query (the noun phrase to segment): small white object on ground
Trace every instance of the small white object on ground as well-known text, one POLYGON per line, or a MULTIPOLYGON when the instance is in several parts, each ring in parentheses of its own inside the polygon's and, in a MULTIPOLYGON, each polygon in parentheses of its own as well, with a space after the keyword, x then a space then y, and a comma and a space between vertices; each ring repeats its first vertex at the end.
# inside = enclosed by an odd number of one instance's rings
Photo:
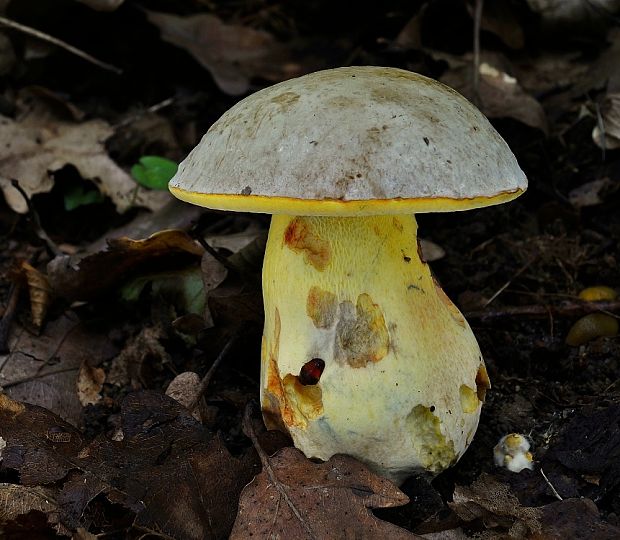
POLYGON ((512 433, 502 437, 498 443, 494 448, 494 461, 496 466, 505 468, 512 472, 519 472, 524 469, 533 469, 533 457, 530 451, 530 442, 525 436, 517 433, 512 433))

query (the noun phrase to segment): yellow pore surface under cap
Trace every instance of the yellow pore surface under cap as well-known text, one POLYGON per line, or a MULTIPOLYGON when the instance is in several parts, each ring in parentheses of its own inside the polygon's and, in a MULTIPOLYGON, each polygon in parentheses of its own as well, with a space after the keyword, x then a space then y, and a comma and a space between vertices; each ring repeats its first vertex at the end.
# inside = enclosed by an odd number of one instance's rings
POLYGON ((315 216, 344 216, 389 215, 428 212, 458 211, 500 204, 514 199, 524 192, 520 189, 487 197, 482 196, 462 199, 454 199, 442 197, 429 198, 352 200, 318 199, 300 199, 285 197, 246 195, 214 194, 190 191, 170 186, 171 193, 181 200, 197 205, 214 209, 276 214, 315 216))
POLYGON ((289 431, 295 443, 307 456, 327 459, 337 453, 347 453, 369 464, 375 471, 399 482, 414 470, 441 471, 459 459, 471 441, 475 431, 488 382, 480 350, 467 322, 434 280, 427 264, 420 259, 414 216, 404 215, 360 217, 312 217, 277 215, 272 218, 263 271, 265 322, 262 352, 261 399, 266 425, 289 431), (310 384, 300 376, 305 363, 319 358, 325 362, 324 371, 310 384))

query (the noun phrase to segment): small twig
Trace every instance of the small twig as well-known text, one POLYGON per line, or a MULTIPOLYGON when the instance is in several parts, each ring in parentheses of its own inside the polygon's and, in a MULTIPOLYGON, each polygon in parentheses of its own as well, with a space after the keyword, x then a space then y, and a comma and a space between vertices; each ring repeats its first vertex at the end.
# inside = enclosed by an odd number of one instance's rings
POLYGON ((21 195, 24 199, 27 205, 29 215, 32 221, 33 228, 35 233, 46 245, 48 249, 53 255, 58 256, 63 255, 62 251, 57 246, 42 227, 39 216, 30 199, 17 180, 11 180, 11 184, 21 195))
POLYGON ((473 96, 475 105, 480 106, 480 95, 479 91, 480 77, 480 31, 484 0, 476 0, 474 11, 473 48, 473 96))
POLYGON ((520 268, 516 272, 512 277, 493 294, 489 300, 487 300, 483 307, 486 307, 492 303, 507 287, 511 285, 513 281, 527 269, 534 261, 537 258, 535 257, 531 259, 520 268))
POLYGON ((562 501, 563 499, 551 483, 548 478, 544 472, 542 468, 541 467, 540 472, 545 481, 552 491, 555 496, 558 500, 562 501))
POLYGON ((30 376, 25 377, 4 383, 0 383, 0 387, 5 389, 37 379, 46 377, 52 375, 73 371, 76 371, 80 368, 76 367, 72 367, 70 368, 63 368, 42 373, 40 372, 30 376))
POLYGON ((9 332, 15 315, 20 293, 22 288, 21 283, 13 283, 10 288, 9 295, 9 299, 4 313, 0 322, 0 354, 5 354, 9 352, 8 343, 9 332))
POLYGON ((274 487, 285 501, 290 509, 307 533, 309 538, 317 538, 314 532, 303 518, 301 514, 287 493, 285 487, 278 479, 267 455, 260 445, 252 424, 251 417, 252 403, 250 402, 246 407, 242 425, 244 433, 250 438, 255 449, 261 461, 264 470, 267 474, 271 482, 274 487))
POLYGON ((194 397, 188 408, 192 412, 195 410, 206 391, 218 367, 224 358, 226 357, 232 346, 240 336, 240 331, 236 331, 230 338, 225 345, 201 381, 194 397))
POLYGON ((113 126, 114 130, 128 125, 132 123, 140 118, 146 114, 158 112, 158 111, 171 105, 174 101, 174 97, 170 97, 143 110, 124 119, 113 126))
POLYGON ((464 315, 467 319, 474 320, 479 320, 484 322, 514 317, 524 317, 534 319, 543 319, 552 315, 555 317, 567 317, 582 316, 590 313, 599 312, 607 313, 616 318, 615 312, 620 312, 620 300, 593 302, 580 301, 576 300, 563 302, 558 305, 547 305, 543 304, 519 306, 510 306, 493 310, 484 310, 465 312, 464 315))
POLYGON ((52 44, 64 49, 73 54, 99 67, 120 75, 123 71, 119 68, 111 64, 102 61, 59 39, 28 26, 23 25, 5 17, 0 17, 0 25, 4 25, 52 44))

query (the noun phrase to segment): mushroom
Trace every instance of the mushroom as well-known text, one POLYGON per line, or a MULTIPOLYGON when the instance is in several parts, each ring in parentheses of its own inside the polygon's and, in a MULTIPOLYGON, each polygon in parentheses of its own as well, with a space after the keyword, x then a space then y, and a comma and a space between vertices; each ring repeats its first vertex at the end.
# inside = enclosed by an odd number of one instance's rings
POLYGON ((528 183, 510 149, 481 112, 453 89, 426 77, 400 69, 379 67, 347 67, 316 72, 263 89, 239 102, 214 123, 171 180, 169 189, 180 199, 214 209, 273 213, 263 266, 264 326, 261 373, 261 403, 266 426, 287 431, 306 456, 326 460, 336 453, 349 454, 367 463, 374 470, 398 483, 415 470, 440 471, 457 462, 473 438, 489 381, 477 341, 463 316, 438 285, 420 253, 414 212, 463 210, 507 202, 522 194, 528 183))

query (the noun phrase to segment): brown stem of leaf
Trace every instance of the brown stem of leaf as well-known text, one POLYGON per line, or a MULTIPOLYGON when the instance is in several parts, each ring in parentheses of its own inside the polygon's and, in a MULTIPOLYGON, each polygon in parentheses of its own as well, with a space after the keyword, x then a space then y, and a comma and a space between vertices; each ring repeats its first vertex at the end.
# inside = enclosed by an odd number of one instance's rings
POLYGON ((309 538, 315 539, 317 538, 311 528, 305 520, 296 506, 289 496, 284 485, 278 479, 267 455, 260 445, 252 424, 251 415, 253 407, 252 401, 246 407, 243 420, 242 427, 245 434, 250 438, 255 449, 258 454, 262 464, 264 472, 269 476, 270 481, 287 504, 292 512, 305 530, 309 538))

